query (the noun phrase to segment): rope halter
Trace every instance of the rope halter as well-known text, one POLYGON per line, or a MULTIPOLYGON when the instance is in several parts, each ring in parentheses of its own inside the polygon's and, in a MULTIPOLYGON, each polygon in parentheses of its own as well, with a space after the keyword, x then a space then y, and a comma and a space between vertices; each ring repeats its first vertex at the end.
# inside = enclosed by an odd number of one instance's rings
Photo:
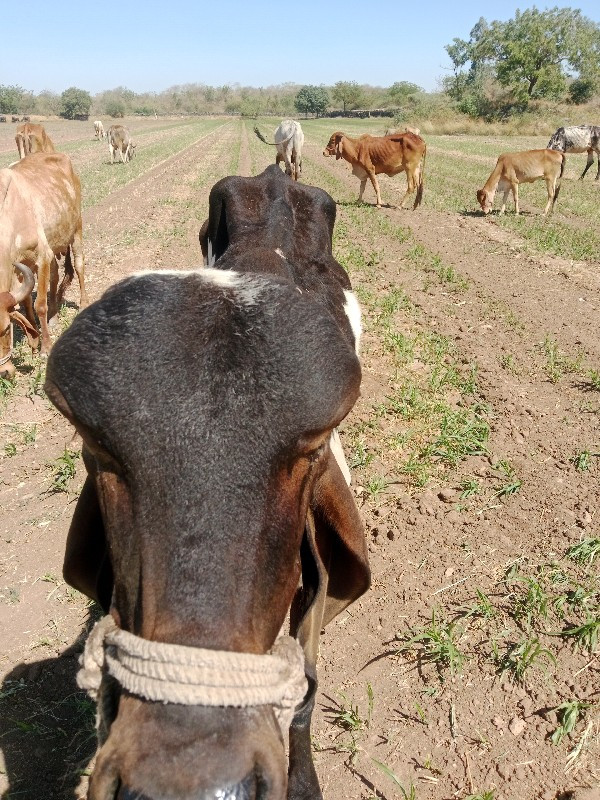
POLYGON ((303 699, 308 688, 304 670, 304 653, 297 640, 288 636, 278 638, 269 654, 261 655, 213 650, 146 640, 118 628, 112 616, 107 615, 96 624, 90 633, 80 660, 81 665, 76 682, 96 701, 101 687, 103 673, 108 671, 126 691, 148 700, 183 705, 199 705, 224 707, 273 706, 282 734, 286 736, 296 707, 303 699))

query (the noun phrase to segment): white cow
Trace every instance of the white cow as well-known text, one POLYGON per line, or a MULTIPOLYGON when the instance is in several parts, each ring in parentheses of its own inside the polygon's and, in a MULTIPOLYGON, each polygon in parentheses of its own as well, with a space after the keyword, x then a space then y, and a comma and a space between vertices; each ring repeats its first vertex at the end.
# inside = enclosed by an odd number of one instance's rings
POLYGON ((105 138, 105 131, 101 120, 94 121, 95 139, 101 139, 105 138))
POLYGON ((274 135, 274 142, 268 142, 256 126, 254 130, 260 140, 267 144, 277 148, 276 165, 284 160, 286 174, 293 178, 294 180, 298 180, 302 169, 302 149, 304 142, 304 135, 299 122, 287 119, 289 120, 283 120, 277 128, 274 135))

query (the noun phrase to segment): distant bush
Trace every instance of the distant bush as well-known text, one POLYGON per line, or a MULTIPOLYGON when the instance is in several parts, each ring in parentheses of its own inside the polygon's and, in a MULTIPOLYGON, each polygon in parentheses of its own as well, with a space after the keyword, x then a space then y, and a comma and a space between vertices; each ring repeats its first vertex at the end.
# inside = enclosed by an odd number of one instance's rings
POLYGON ((571 103, 579 105, 588 101, 594 96, 596 89, 596 83, 591 79, 580 79, 573 80, 568 89, 569 100, 571 103))
POLYGON ((89 116, 90 109, 92 104, 92 99, 90 95, 87 91, 75 87, 71 87, 62 93, 61 98, 61 105, 60 116, 64 118, 74 120, 74 119, 87 120, 89 116))
POLYGON ((124 102, 118 99, 108 100, 105 107, 107 115, 113 118, 123 118, 126 112, 126 108, 124 102))

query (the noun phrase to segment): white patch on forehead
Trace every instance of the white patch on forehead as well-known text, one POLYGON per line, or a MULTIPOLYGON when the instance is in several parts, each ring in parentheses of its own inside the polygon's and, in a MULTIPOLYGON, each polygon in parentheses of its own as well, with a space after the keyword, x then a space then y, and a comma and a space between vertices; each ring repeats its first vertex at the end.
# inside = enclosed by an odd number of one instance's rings
POLYGON ((15 238, 15 246, 18 250, 19 249, 21 248, 22 238, 20 234, 17 234, 15 238))
POLYGON ((276 254, 280 256, 283 260, 287 260, 286 257, 280 248, 276 248, 275 251, 276 254))
POLYGON ((355 337, 355 349, 358 356, 359 350, 360 338, 362 333, 361 314, 361 309, 357 299, 354 293, 345 289, 344 292, 346 302, 344 306, 344 310, 348 318, 355 337))

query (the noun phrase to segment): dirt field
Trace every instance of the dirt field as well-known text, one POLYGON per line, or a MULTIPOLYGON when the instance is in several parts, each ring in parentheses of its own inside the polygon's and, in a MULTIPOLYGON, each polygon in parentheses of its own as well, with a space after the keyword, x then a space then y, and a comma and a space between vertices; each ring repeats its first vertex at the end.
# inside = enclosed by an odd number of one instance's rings
MULTIPOLYGON (((322 158, 323 146, 341 121, 307 121, 303 180, 328 190, 339 204, 334 253, 349 272, 364 309, 362 396, 343 426, 343 440, 366 530, 373 572, 373 589, 329 627, 322 638, 318 704, 313 727, 315 760, 326 800, 367 799, 466 800, 598 799, 600 782, 600 528, 597 515, 600 468, 600 239, 597 226, 600 183, 592 181, 595 168, 579 183, 585 156, 570 156, 554 218, 543 220, 544 186, 533 184, 521 190, 522 219, 475 214, 475 197, 502 152, 545 146, 542 140, 428 137, 424 204, 418 211, 356 205, 359 184, 343 161, 322 158)), ((94 750, 93 707, 74 682, 78 655, 95 610, 60 578, 64 541, 84 472, 69 425, 54 411, 43 394, 43 364, 19 344, 16 384, 0 383, 1 476, 0 633, 0 788, 3 799, 79 798, 94 750)), ((57 146, 70 154, 83 183, 87 283, 93 300, 114 282, 141 268, 188 268, 201 263, 197 236, 212 184, 226 174, 255 175, 271 162, 274 154, 240 120, 131 120, 139 154, 131 164, 110 166, 106 144, 93 141, 93 123, 52 122, 47 127, 57 146)), ((0 125, 0 167, 15 160, 14 125, 0 125)), ((380 179, 384 202, 395 205, 403 194, 404 177, 380 179)), ((55 332, 72 320, 79 295, 73 287, 55 332)), ((384 132, 379 123, 353 120, 347 132, 384 132)), ((260 121, 263 132, 272 135, 274 121, 260 121)), ((375 201, 369 186, 364 199, 375 201)))

